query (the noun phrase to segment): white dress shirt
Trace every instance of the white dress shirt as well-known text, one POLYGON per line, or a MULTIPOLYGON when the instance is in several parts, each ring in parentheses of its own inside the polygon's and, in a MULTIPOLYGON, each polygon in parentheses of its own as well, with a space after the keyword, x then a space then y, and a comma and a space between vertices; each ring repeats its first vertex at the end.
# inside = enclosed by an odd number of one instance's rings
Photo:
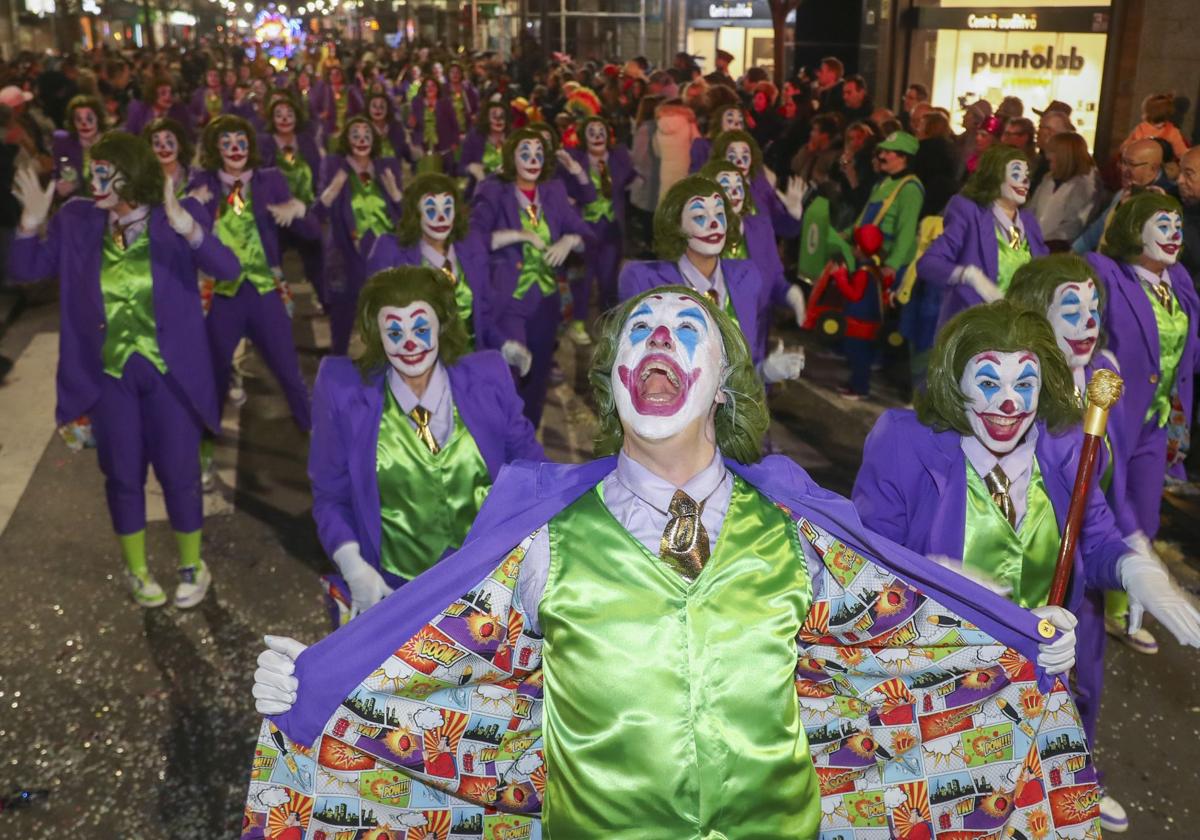
POLYGON ((455 253, 453 244, 448 245, 445 255, 441 254, 432 246, 422 238, 419 245, 422 258, 430 267, 440 270, 448 258, 457 277, 460 271, 460 266, 455 253))
POLYGON ((147 228, 150 206, 139 206, 120 217, 115 211, 109 211, 109 231, 114 233, 119 225, 123 232, 123 236, 126 247, 131 246, 147 228))
POLYGON ((1027 509, 1027 494, 1031 478, 1038 436, 1037 425, 1032 425, 1022 441, 1010 452, 1000 457, 991 452, 973 435, 962 435, 961 448, 969 464, 982 479, 998 464, 1010 481, 1009 494, 1014 510, 1018 532, 1027 509))
POLYGON ((1018 209, 1014 217, 1010 217, 1007 211, 997 201, 992 204, 993 216, 997 227, 1004 236, 1008 240, 1011 229, 1016 228, 1020 235, 1022 241, 1027 241, 1026 232, 1018 209))
POLYGON ((716 267, 711 277, 706 277, 688 258, 686 254, 679 259, 677 266, 685 283, 701 293, 706 294, 711 290, 715 291, 717 298, 717 306, 722 309, 726 304, 727 287, 724 279, 720 258, 716 263, 716 267))
POLYGON ((454 426, 454 405, 448 376, 439 360, 435 365, 426 389, 419 400, 401 375, 393 368, 388 369, 387 378, 390 389, 411 427, 416 430, 417 424, 408 415, 418 405, 425 407, 430 413, 429 428, 439 447, 444 447, 453 432, 454 426))
POLYGON ((1137 277, 1152 286, 1163 284, 1173 291, 1173 287, 1170 276, 1169 271, 1165 269, 1159 274, 1155 274, 1147 269, 1139 265, 1133 264, 1132 266, 1137 277))

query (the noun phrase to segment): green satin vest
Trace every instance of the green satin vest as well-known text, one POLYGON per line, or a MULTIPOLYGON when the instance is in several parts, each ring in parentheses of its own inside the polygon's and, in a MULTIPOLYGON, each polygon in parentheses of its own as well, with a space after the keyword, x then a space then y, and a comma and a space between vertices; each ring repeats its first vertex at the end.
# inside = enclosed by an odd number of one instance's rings
POLYGON ((736 244, 730 245, 722 255, 722 258, 744 260, 749 258, 748 250, 745 238, 743 237, 737 240, 736 244))
POLYGON ((486 174, 492 174, 501 170, 502 164, 502 149, 489 142, 485 142, 482 158, 482 165, 486 174))
POLYGON ((798 632, 811 605, 811 586, 795 523, 742 479, 735 479, 730 507, 707 565, 690 585, 621 527, 604 505, 601 487, 587 493, 549 522, 551 561, 539 615, 543 634, 544 729, 547 778, 542 825, 547 840, 719 840, 772 840, 816 837, 820 815, 819 791, 794 688, 798 632))
MULTIPOLYGON (((522 260, 518 267, 520 271, 514 295, 515 299, 522 299, 532 287, 538 286, 544 296, 553 295, 557 290, 557 278, 555 269, 549 266, 545 258, 545 251, 524 243, 522 247, 522 260)), ((551 243, 551 232, 545 215, 539 210, 537 223, 532 221, 524 208, 520 213, 521 223, 524 230, 536 233, 548 247, 551 243)))
POLYGON ((1013 248, 1009 243, 1006 233, 997 228, 996 233, 998 252, 998 271, 996 281, 1001 292, 1006 293, 1016 270, 1030 261, 1032 257, 1027 237, 1023 237, 1019 247, 1013 248))
POLYGON ((224 106, 223 97, 218 93, 207 93, 205 97, 205 108, 210 118, 215 118, 221 114, 224 106))
POLYGON ((386 401, 378 436, 376 466, 381 512, 381 566, 389 572, 406 579, 412 579, 437 563, 448 549, 457 549, 463 541, 491 486, 491 480, 484 460, 473 438, 455 409, 453 433, 436 456, 422 442, 385 383, 386 401))
POLYGON ((386 201, 380 188, 373 177, 366 185, 357 173, 352 172, 349 179, 351 184, 351 205, 357 237, 361 239, 368 231, 378 236, 391 232, 393 228, 386 201))
POLYGON ((339 134, 345 126, 348 109, 348 97, 344 88, 341 93, 335 92, 333 93, 335 108, 335 127, 334 134, 339 134))
POLYGON ((1026 497, 1026 511, 1018 532, 1014 532, 987 490, 983 480, 967 462, 967 501, 963 551, 964 569, 979 571, 1000 583, 1011 586, 1010 600, 1027 609, 1046 605, 1060 544, 1060 535, 1052 504, 1046 492, 1038 463, 1035 456, 1026 497))
POLYGON ((436 115, 436 103, 426 103, 424 111, 424 141, 423 145, 427 154, 431 154, 437 149, 439 139, 438 137, 436 115))
POLYGON ((215 231, 220 241, 233 251, 241 263, 242 272, 238 279, 231 281, 220 281, 214 284, 213 293, 233 297, 247 278, 260 294, 276 291, 276 280, 267 259, 254 216, 251 193, 248 184, 243 192, 244 208, 240 215, 221 198, 218 199, 215 231))
MULTIPOLYGON (((469 339, 468 352, 473 351, 475 343, 473 316, 473 291, 464 277, 460 263, 455 271, 453 280, 456 304, 459 316, 469 339)), ((427 259, 423 259, 424 265, 443 271, 442 266, 433 264, 427 259)))
POLYGON ((594 222, 604 219, 611 221, 615 219, 612 196, 604 197, 600 173, 596 168, 589 168, 591 181, 596 191, 597 198, 584 208, 583 218, 588 222, 594 222))
POLYGON ((1159 367, 1159 377, 1151 404, 1144 422, 1154 423, 1161 428, 1167 425, 1171 411, 1172 395, 1179 365, 1187 339, 1189 324, 1188 316, 1176 298, 1169 314, 1155 295, 1143 282, 1143 288, 1151 303, 1157 328, 1160 352, 1159 367))
POLYGON ((465 95, 460 91, 452 94, 452 102, 459 126, 467 126, 467 119, 465 95))
POLYGON ((288 162, 281 149, 276 156, 276 166, 283 174, 288 184, 292 196, 307 205, 311 205, 314 200, 314 190, 313 173, 303 156, 294 150, 292 162, 288 162))
POLYGON ((105 373, 119 379, 130 356, 139 352, 162 373, 168 371, 157 341, 149 244, 149 233, 146 229, 126 250, 121 250, 110 236, 104 236, 100 275, 100 283, 107 325, 102 352, 105 373))

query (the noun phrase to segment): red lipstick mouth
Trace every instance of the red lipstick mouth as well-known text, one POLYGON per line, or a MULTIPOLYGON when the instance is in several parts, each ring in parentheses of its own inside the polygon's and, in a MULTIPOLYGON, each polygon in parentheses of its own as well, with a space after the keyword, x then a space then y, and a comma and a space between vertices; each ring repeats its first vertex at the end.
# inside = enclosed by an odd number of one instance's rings
POLYGON ((664 354, 652 354, 643 358, 632 372, 624 365, 618 367, 619 378, 629 392, 634 409, 638 414, 657 416, 671 416, 677 413, 686 402, 690 388, 699 376, 699 368, 687 375, 674 359, 664 354))
POLYGON ((696 237, 698 240, 710 244, 717 244, 724 240, 725 236, 725 232, 718 232, 704 236, 696 237))
POLYGON ((983 423, 990 437, 994 440, 1000 442, 1007 442, 1013 440, 1022 429, 1024 420, 1029 417, 1029 413, 1024 413, 1013 415, 1007 415, 992 413, 976 413, 983 423))
POLYGON ((1089 355, 1093 350, 1096 344, 1096 338, 1087 338, 1089 339, 1076 340, 1066 339, 1067 343, 1075 355, 1080 356, 1089 355))
POLYGON ((414 366, 420 364, 433 350, 427 350, 417 354, 408 355, 400 353, 393 353, 388 355, 392 358, 397 359, 403 364, 410 366, 414 366))
POLYGON ((1167 243, 1160 246, 1163 252, 1174 256, 1180 249, 1180 245, 1177 243, 1167 243))
POLYGON ((446 233, 450 231, 452 226, 449 224, 440 225, 434 224, 427 225, 429 231, 436 233, 446 233))

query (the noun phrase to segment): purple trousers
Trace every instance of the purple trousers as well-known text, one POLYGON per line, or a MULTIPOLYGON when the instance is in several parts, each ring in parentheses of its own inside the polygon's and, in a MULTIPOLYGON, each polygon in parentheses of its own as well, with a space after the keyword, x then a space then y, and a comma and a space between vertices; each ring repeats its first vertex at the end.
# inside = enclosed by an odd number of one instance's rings
POLYGON ((561 297, 557 291, 545 297, 538 286, 534 286, 521 299, 513 299, 508 303, 509 311, 520 322, 521 332, 508 337, 524 344, 531 353, 532 361, 528 374, 517 381, 517 390, 524 403, 524 413, 536 430, 539 425, 548 388, 549 373, 552 366, 558 326, 562 319, 561 306, 561 297))
POLYGON ((283 389, 296 425, 304 432, 311 430, 311 409, 308 391, 302 377, 293 337, 291 320, 279 295, 273 291, 262 294, 248 281, 244 281, 234 296, 214 294, 206 323, 213 364, 217 393, 222 407, 228 390, 234 352, 239 341, 246 336, 252 341, 283 389))
POLYGON ((326 302, 326 296, 325 285, 323 281, 324 271, 324 265, 321 241, 302 237, 293 233, 287 228, 282 228, 279 232, 281 254, 288 249, 295 250, 300 258, 305 276, 313 288, 318 300, 323 306, 326 302))
POLYGON ((128 359, 120 379, 104 375, 99 399, 90 414, 114 532, 122 536, 142 531, 146 526, 145 489, 148 465, 152 464, 163 491, 170 524, 176 532, 190 533, 202 528, 203 502, 198 451, 204 424, 171 374, 161 374, 144 356, 136 353, 128 359))
POLYGON ((590 311, 591 292, 593 285, 598 288, 599 311, 604 312, 616 305, 618 301, 618 275, 623 252, 624 237, 620 227, 613 221, 603 219, 589 224, 595 239, 595 246, 588 248, 585 256, 586 262, 583 275, 571 283, 574 319, 587 321, 590 311))
POLYGON ((1104 679, 1105 665, 1104 659, 1107 639, 1105 629, 1105 595, 1103 591, 1088 589, 1076 614, 1078 621, 1076 629, 1076 664, 1074 670, 1074 695, 1089 745, 1094 749, 1104 679))
POLYGON ((330 323, 331 355, 346 355, 357 314, 358 297, 365 282, 365 263, 360 256, 355 255, 345 258, 341 263, 341 276, 335 283, 326 278, 324 304, 330 323))
POLYGON ((1122 503, 1131 507, 1135 513, 1138 525, 1148 539, 1153 540, 1159 528, 1162 495, 1167 471, 1166 457, 1168 436, 1166 427, 1159 427, 1153 423, 1144 423, 1138 431, 1136 439, 1131 447, 1126 469, 1126 494, 1122 503))

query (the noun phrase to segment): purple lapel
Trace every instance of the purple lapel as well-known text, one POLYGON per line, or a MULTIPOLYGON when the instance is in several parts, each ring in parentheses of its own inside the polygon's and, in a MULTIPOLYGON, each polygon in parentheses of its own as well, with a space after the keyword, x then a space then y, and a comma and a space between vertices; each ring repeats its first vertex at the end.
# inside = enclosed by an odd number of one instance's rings
POLYGON ((367 557, 379 560, 381 547, 381 519, 379 513, 381 507, 378 489, 376 464, 379 430, 384 404, 385 372, 381 371, 370 378, 358 392, 359 400, 348 408, 350 412, 350 440, 354 442, 354 451, 348 460, 352 487, 359 498, 356 508, 365 514, 365 526, 369 542, 367 557))

